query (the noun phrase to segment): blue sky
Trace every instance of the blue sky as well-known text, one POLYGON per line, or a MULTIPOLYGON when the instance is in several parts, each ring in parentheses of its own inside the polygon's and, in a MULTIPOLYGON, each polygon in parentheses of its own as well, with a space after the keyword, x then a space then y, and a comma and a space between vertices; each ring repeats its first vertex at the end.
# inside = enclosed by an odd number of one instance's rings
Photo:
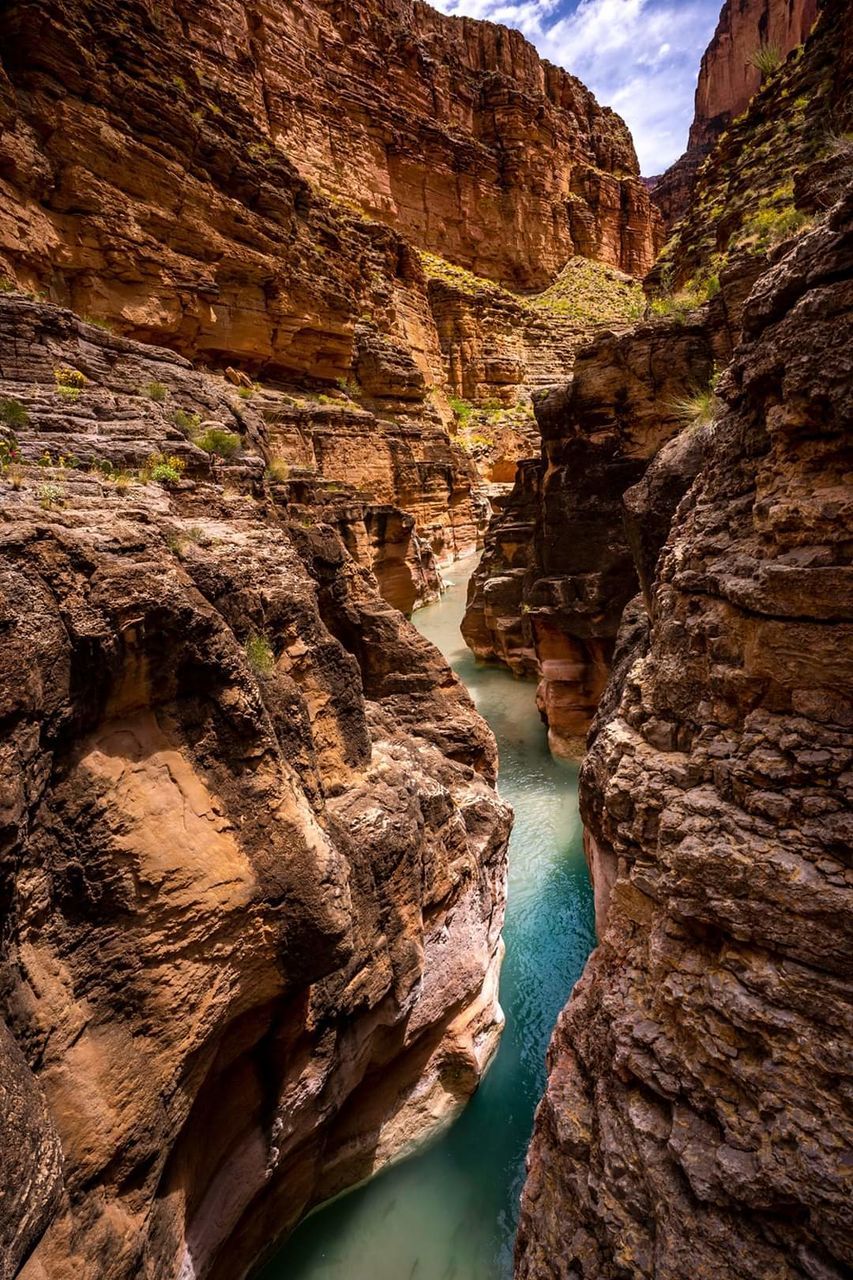
POLYGON ((701 56, 715 28, 722 0, 429 0, 446 13, 487 19, 521 29, 545 58, 568 69, 592 89, 599 101, 614 108, 629 123, 643 174, 650 176, 664 170, 684 149, 693 110, 693 97, 701 56))

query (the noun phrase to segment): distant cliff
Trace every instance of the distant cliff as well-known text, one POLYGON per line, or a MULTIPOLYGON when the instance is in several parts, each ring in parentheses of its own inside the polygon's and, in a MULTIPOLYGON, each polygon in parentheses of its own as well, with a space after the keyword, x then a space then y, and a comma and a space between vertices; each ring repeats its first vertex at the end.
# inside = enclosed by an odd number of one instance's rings
POLYGON ((762 73, 754 60, 763 49, 782 58, 804 41, 814 23, 818 8, 818 0, 741 0, 723 5, 714 35, 702 58, 695 96, 695 110, 685 154, 659 178, 653 190, 653 200, 670 226, 684 212, 699 168, 720 135, 735 117, 741 114, 762 82, 762 73))

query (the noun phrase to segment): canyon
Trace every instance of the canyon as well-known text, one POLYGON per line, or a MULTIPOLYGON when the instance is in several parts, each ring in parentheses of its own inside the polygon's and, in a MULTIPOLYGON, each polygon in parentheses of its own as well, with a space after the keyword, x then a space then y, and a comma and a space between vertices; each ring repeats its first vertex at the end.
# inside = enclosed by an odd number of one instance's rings
MULTIPOLYGON (((519 677, 511 707, 538 706, 552 755, 580 761, 579 797, 598 943, 569 999, 591 939, 550 937, 568 956, 531 1145, 513 1262, 517 1280, 841 1279, 851 1247, 843 1168, 853 1126, 842 1108, 849 1077, 849 462, 853 280, 853 26, 845 0, 727 0, 701 68, 687 153, 663 177, 643 182, 627 125, 567 71, 543 61, 521 33, 407 0, 208 1, 30 0, 0 13, 0 690, 3 730, 0 758, 0 1280, 228 1280, 253 1274, 306 1215, 449 1130, 496 1057, 505 1018, 498 999, 512 812, 499 793, 496 740, 458 675, 410 619, 478 551, 461 628, 473 658, 519 677)), ((566 764, 535 765, 558 791, 566 764)))

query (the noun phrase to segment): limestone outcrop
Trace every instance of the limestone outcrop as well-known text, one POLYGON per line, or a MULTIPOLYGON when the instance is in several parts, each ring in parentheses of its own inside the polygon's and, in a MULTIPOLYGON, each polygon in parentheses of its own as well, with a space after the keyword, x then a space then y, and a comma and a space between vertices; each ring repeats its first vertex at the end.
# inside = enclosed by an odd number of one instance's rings
MULTIPOLYGON (((627 616, 616 685, 608 691, 581 776, 582 808, 596 883, 601 941, 559 1022, 549 1053, 549 1084, 536 1118, 515 1263, 519 1280, 567 1277, 606 1280, 627 1275, 679 1280, 842 1277, 851 1252, 850 1223, 843 1168, 853 1129, 843 1098, 852 1053, 847 995, 850 974, 849 771, 851 708, 850 491, 845 484, 853 373, 853 196, 849 195, 783 253, 753 289, 743 317, 743 340, 718 390, 722 403, 699 477, 678 509, 651 596, 651 638, 627 616)), ((652 493, 634 496, 640 517, 652 493)))
POLYGON ((306 481, 275 473, 271 391, 240 398, 233 384, 166 351, 121 339, 54 307, 12 294, 0 297, 0 616, 3 625, 0 898, 2 908, 0 1098, 4 1127, 0 1228, 5 1274, 39 1280, 240 1276, 313 1205, 362 1179, 448 1122, 475 1088, 497 1044, 502 1018, 497 1001, 509 812, 496 796, 494 740, 442 659, 378 593, 371 569, 348 554, 341 537, 368 544, 378 522, 405 516, 341 486, 322 497, 306 481))

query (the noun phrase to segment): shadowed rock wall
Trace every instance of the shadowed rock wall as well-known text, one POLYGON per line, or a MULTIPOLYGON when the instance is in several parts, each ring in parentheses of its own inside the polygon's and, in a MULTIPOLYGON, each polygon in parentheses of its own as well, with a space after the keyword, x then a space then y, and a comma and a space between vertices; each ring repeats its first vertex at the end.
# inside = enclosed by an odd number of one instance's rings
POLYGON ((355 489, 269 476, 269 421, 225 380, 193 367, 173 352, 131 343, 45 304, 10 295, 0 300, 0 500, 2 504, 0 705, 5 726, 0 775, 0 902, 2 906, 0 1090, 4 1129, 0 1223, 4 1273, 39 1280, 239 1276, 314 1204, 359 1181, 447 1123, 473 1091, 496 1046, 502 1022, 497 996, 509 813, 494 793, 495 742, 441 658, 378 593, 369 565, 380 541, 379 573, 391 573, 388 522, 405 531, 403 512, 371 503, 355 489), (210 455, 180 429, 190 414, 240 438, 241 450, 227 460, 210 455))
POLYGON ((549 1053, 549 1084, 537 1114, 517 1248, 516 1276, 606 1280, 627 1274, 663 1280, 801 1280, 844 1276, 852 1244, 843 1166, 853 1127, 843 1096, 852 1052, 846 993, 850 975, 849 758, 853 685, 848 537, 852 510, 844 481, 853 381, 853 198, 848 196, 758 281, 745 310, 742 342, 720 389, 725 407, 714 428, 707 463, 679 509, 653 592, 650 642, 626 614, 622 653, 582 772, 581 787, 601 941, 557 1026, 549 1053))

